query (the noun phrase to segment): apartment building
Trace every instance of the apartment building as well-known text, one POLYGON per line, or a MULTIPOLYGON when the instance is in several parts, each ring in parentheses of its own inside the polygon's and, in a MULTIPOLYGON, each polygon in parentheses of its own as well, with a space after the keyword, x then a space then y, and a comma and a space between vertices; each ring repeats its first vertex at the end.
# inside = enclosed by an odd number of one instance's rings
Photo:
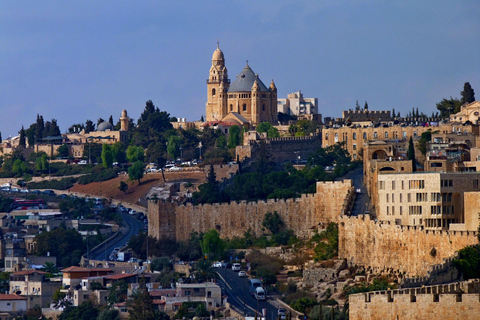
POLYGON ((433 173, 419 172, 417 173, 393 173, 379 174, 377 178, 378 199, 376 206, 377 220, 390 221, 400 225, 422 226, 426 229, 439 230, 446 229, 465 230, 465 212, 464 207, 469 205, 464 203, 464 192, 479 192, 480 172, 467 172, 433 173))

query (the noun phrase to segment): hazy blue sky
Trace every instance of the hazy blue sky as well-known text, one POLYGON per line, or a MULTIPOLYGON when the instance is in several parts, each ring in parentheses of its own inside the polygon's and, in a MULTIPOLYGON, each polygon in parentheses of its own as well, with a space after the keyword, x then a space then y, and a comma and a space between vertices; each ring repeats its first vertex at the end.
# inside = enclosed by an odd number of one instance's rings
POLYGON ((71 124, 113 116, 116 121, 125 107, 130 116, 137 119, 150 98, 156 106, 175 116, 195 120, 205 113, 206 81, 217 39, 225 55, 229 76, 232 81, 245 65, 245 59, 266 85, 274 78, 280 98, 300 89, 308 97, 318 97, 321 114, 339 118, 343 109, 354 108, 356 99, 363 105, 367 100, 371 110, 390 110, 394 108, 404 114, 414 106, 430 115, 441 98, 459 97, 464 83, 469 81, 480 99, 480 1, 463 0, 387 1, 349 1, 335 0, 285 1, 96 1, 1 1, 0 6, 0 130, 4 139, 34 122, 38 112, 47 120, 56 117, 63 133, 71 124))

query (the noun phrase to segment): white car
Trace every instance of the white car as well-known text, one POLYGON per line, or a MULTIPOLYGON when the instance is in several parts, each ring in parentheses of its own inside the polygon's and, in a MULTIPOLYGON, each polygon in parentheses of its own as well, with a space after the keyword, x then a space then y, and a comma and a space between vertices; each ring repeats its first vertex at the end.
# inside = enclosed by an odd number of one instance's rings
POLYGON ((239 271, 238 274, 239 277, 246 277, 247 276, 245 271, 241 270, 243 271, 239 271))
POLYGON ((214 268, 221 268, 222 267, 222 263, 220 262, 216 262, 211 266, 214 268))
POLYGON ((232 266, 232 271, 235 271, 233 272, 237 271, 237 272, 241 270, 241 264, 239 263, 234 263, 232 266))

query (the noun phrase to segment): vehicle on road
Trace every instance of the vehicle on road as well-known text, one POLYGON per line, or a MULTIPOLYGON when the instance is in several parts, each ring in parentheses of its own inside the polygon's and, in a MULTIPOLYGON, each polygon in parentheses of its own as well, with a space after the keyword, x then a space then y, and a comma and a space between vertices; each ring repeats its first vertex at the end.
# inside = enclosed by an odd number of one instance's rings
POLYGON ((248 283, 249 287, 249 291, 251 295, 254 295, 257 288, 262 287, 262 284, 260 280, 258 279, 249 279, 248 283))
POLYGON ((281 320, 287 319, 286 318, 286 309, 284 308, 279 308, 277 311, 278 318, 281 320))
POLYGON ((238 274, 239 277, 246 277, 247 276, 245 271, 241 270, 243 271, 239 271, 238 274))
POLYGON ((213 263, 212 267, 217 268, 221 268, 222 266, 222 262, 216 262, 214 263, 213 263))
POLYGON ((237 272, 241 270, 241 264, 239 263, 234 263, 232 266, 232 271, 237 272))
POLYGON ((264 289, 261 287, 257 287, 255 291, 255 294, 254 295, 257 300, 264 300, 266 299, 266 295, 264 289))

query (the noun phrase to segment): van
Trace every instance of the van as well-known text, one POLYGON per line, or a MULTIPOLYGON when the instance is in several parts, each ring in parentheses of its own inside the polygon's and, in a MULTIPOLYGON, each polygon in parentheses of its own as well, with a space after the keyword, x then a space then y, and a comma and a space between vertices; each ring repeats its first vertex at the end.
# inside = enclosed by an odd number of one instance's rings
POLYGON ((249 279, 248 283, 249 287, 249 293, 252 295, 254 295, 257 288, 262 287, 262 284, 260 280, 258 279, 249 279))
POLYGON ((255 294, 254 295, 257 300, 264 300, 266 299, 266 295, 264 289, 261 287, 257 287, 255 291, 255 294))

